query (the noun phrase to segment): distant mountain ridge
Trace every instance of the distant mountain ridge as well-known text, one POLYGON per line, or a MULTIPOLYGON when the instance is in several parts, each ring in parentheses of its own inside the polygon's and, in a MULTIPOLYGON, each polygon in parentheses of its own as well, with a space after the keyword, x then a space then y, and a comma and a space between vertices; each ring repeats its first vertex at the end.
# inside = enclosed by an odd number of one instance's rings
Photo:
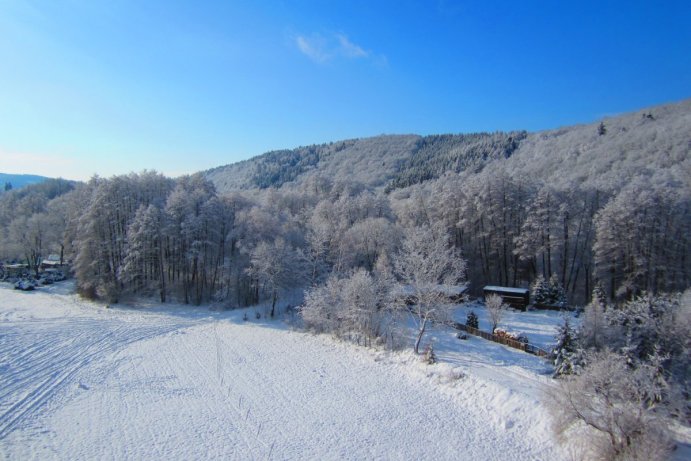
POLYGON ((523 131, 420 136, 416 135, 383 135, 369 138, 345 140, 318 145, 269 152, 245 161, 218 167, 204 172, 221 193, 240 190, 298 186, 320 175, 334 180, 356 181, 370 188, 383 188, 389 191, 435 179, 447 173, 476 173, 495 162, 506 162, 507 166, 541 178, 546 181, 561 180, 623 183, 635 170, 676 168, 681 177, 687 172, 691 173, 691 98, 677 103, 662 105, 589 123, 530 133, 523 131))
POLYGON ((4 191, 4 187, 6 183, 10 183, 13 189, 21 188, 31 184, 34 184, 42 182, 50 178, 38 175, 24 174, 14 174, 0 173, 0 191, 4 191))

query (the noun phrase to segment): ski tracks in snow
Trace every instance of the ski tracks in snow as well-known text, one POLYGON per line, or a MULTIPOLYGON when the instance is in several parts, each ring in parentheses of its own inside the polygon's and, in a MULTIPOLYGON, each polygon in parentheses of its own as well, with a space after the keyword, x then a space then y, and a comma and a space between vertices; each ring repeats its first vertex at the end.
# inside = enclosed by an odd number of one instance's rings
POLYGON ((239 315, 123 310, 69 312, 75 314, 37 318, 6 310, 0 300, 0 458, 17 459, 475 459, 505 459, 506 452, 519 459, 560 459, 549 438, 530 433, 530 420, 513 429, 503 424, 503 420, 482 413, 493 410, 491 396, 478 380, 459 381, 453 392, 441 392, 432 381, 397 364, 383 362, 369 351, 321 337, 239 320, 239 315))
POLYGON ((63 398, 61 391, 67 386, 75 383, 80 371, 92 363, 101 361, 132 343, 170 332, 179 327, 175 324, 142 326, 121 322, 81 319, 49 320, 44 322, 32 321, 32 331, 11 325, 0 324, 0 366, 3 372, 0 376, 0 441, 25 420, 30 418, 35 412, 45 410, 46 404, 55 404, 54 400, 63 398))

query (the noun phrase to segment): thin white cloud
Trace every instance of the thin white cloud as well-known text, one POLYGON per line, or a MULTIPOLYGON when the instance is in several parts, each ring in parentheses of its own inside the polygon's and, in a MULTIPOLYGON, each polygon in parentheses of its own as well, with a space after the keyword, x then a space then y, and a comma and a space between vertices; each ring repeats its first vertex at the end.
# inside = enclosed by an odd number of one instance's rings
POLYGON ((341 34, 336 34, 339 44, 339 51, 345 56, 351 58, 364 58, 369 56, 369 53, 359 46, 351 42, 345 35, 341 34))
POLYGON ((318 34, 306 35, 298 35, 294 37, 294 42, 299 51, 313 61, 319 63, 324 63, 338 58, 349 59, 371 59, 377 66, 382 60, 382 56, 373 55, 372 52, 353 42, 344 33, 331 33, 327 35, 318 34))
POLYGON ((327 50, 326 41, 319 35, 314 35, 311 37, 300 35, 295 38, 295 42, 299 50, 305 55, 312 60, 319 63, 324 62, 330 59, 330 54, 327 50))

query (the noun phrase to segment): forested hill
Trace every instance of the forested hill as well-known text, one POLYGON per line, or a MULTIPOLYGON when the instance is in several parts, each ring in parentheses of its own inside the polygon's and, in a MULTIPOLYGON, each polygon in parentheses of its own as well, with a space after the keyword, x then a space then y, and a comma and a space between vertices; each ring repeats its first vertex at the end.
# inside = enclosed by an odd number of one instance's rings
POLYGON ((466 170, 479 171, 490 161, 510 157, 527 133, 523 132, 504 133, 499 132, 461 135, 433 135, 424 137, 416 135, 384 135, 376 137, 341 141, 287 150, 272 151, 249 160, 216 168, 206 172, 206 176, 215 184, 219 192, 258 188, 279 187, 285 184, 297 185, 317 176, 361 183, 366 187, 391 189, 408 186, 439 177, 447 171, 461 172, 466 170))
POLYGON ((50 178, 42 176, 25 174, 14 174, 0 173, 0 194, 6 189, 16 189, 32 184, 40 183, 50 178))
POLYGON ((360 183, 369 188, 384 188, 389 191, 437 178, 448 172, 478 172, 492 162, 505 161, 514 168, 547 181, 562 180, 597 182, 599 188, 616 189, 629 178, 647 170, 668 169, 673 165, 681 172, 690 172, 691 130, 691 99, 678 103, 654 107, 623 115, 605 118, 592 123, 533 133, 523 131, 429 136, 407 135, 385 135, 369 138, 340 141, 288 150, 273 151, 245 161, 208 170, 204 173, 216 186, 219 192, 302 184, 318 176, 360 183))
POLYGON ((660 181, 681 181, 688 185, 691 177, 691 98, 678 103, 654 107, 588 124, 534 133, 527 136, 506 166, 516 174, 524 173, 550 183, 571 183, 608 191, 618 190, 635 177, 647 177, 660 181))

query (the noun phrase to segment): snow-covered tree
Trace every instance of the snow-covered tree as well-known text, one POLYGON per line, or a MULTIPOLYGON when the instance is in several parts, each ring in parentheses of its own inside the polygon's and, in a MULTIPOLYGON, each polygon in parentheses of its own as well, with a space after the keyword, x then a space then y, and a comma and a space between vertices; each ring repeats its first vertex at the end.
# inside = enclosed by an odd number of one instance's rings
POLYGON ((552 305, 561 307, 565 306, 566 302, 566 298, 563 286, 561 284, 556 274, 553 274, 549 281, 549 304, 552 305))
POLYGON ((292 287, 298 287, 304 280, 306 274, 305 260, 302 252, 291 247, 280 237, 275 239, 272 243, 260 242, 251 253, 251 265, 248 272, 251 276, 255 277, 260 284, 264 285, 270 294, 271 304, 270 316, 274 318, 276 304, 280 291, 292 287))
POLYGON ((340 252, 343 256, 340 270, 348 270, 360 267, 372 271, 379 256, 384 253, 394 253, 399 240, 399 232, 397 227, 386 218, 367 218, 357 222, 341 236, 340 245, 340 252))
POLYGON ((307 249, 305 255, 308 267, 308 274, 310 285, 314 286, 323 280, 323 275, 328 271, 328 254, 330 246, 330 242, 331 236, 325 226, 313 226, 306 231, 307 249))
POLYGON ((586 459, 611 460, 666 460, 671 448, 665 420, 665 408, 647 397, 664 392, 664 383, 656 378, 657 371, 650 365, 642 364, 634 368, 629 366, 625 357, 609 350, 589 356, 587 367, 578 375, 565 376, 561 381, 559 389, 553 394, 553 403, 551 407, 557 433, 568 439, 578 438, 574 445, 588 448, 588 452, 580 454, 586 459))
MULTIPOLYGON (((343 318, 346 326, 364 337, 366 344, 370 345, 374 339, 386 336, 391 314, 392 301, 391 296, 391 286, 386 279, 374 277, 367 270, 359 269, 346 279, 343 289, 344 305, 344 314, 343 318)), ((358 336, 358 344, 360 341, 358 336)))
POLYGON ((166 301, 166 279, 164 269, 163 241, 162 236, 163 221, 162 211, 154 205, 141 205, 128 228, 126 255, 122 265, 119 269, 119 276, 122 282, 135 292, 148 289, 154 286, 158 287, 161 303, 166 301))
POLYGON ((542 275, 538 275, 531 287, 531 291, 534 303, 536 304, 543 305, 548 304, 550 297, 550 292, 549 285, 542 275))
POLYGON ((466 322, 466 326, 477 329, 479 329, 479 320, 477 316, 474 311, 472 311, 467 314, 466 322))
POLYGON ((525 260, 533 259, 535 267, 541 267, 541 273, 544 278, 549 279, 553 273, 553 259, 557 252, 558 225, 560 218, 560 210, 559 205, 562 201, 554 187, 541 187, 528 205, 528 213, 522 226, 520 235, 516 238, 518 254, 525 260))
POLYGON ((221 234, 221 230, 227 233, 224 222, 225 212, 223 202, 218 199, 213 185, 200 174, 178 178, 175 187, 167 196, 165 207, 165 224, 164 232, 167 248, 167 262, 175 285, 184 302, 199 304, 216 294, 219 280, 219 268, 223 266, 223 261, 218 259, 227 236, 221 234))
POLYGON ((646 294, 619 306, 611 306, 602 312, 597 302, 586 307, 586 316, 580 330, 582 345, 593 350, 611 350, 624 357, 627 364, 633 368, 645 366, 655 370, 655 378, 666 384, 660 388, 664 393, 647 396, 654 403, 662 402, 669 408, 674 408, 675 414, 688 416, 689 409, 684 403, 684 398, 679 396, 688 393, 688 371, 691 367, 689 352, 691 332, 691 304, 685 303, 683 295, 652 295, 646 294), (604 313, 604 320, 594 320, 594 312, 600 314, 604 313))
POLYGON ((598 279, 608 283, 609 297, 623 300, 630 299, 641 292, 658 293, 684 289, 689 286, 691 278, 691 261, 688 255, 691 251, 691 193, 671 186, 669 178, 663 178, 658 181, 640 177, 631 181, 598 212, 596 219, 596 239, 593 247, 598 279))
POLYGON ((546 280, 540 275, 535 279, 531 287, 532 297, 535 304, 541 305, 556 306, 563 307, 566 302, 566 298, 564 290, 556 274, 553 274, 548 281, 546 280))
POLYGON ((503 301, 500 295, 492 294, 486 298, 485 302, 485 306, 487 310, 489 316, 491 327, 491 332, 494 333, 502 319, 507 308, 503 301))
POLYGON ((419 353, 419 346, 429 322, 439 322, 447 320, 454 306, 447 303, 444 289, 439 289, 445 285, 457 285, 465 282, 465 272, 466 264, 458 250, 449 244, 448 237, 444 229, 439 226, 433 227, 424 225, 405 230, 401 248, 394 258, 394 268, 402 287, 401 291, 410 293, 415 303, 411 310, 417 324, 418 333, 414 346, 415 354, 419 353))
POLYGON ((445 192, 449 200, 437 203, 440 210, 439 214, 445 217, 457 217, 455 238, 457 246, 462 246, 469 263, 469 278, 478 284, 497 283, 515 287, 525 271, 525 262, 522 262, 517 251, 517 239, 526 215, 526 203, 531 195, 533 187, 521 175, 516 175, 499 165, 476 174, 467 174, 461 177, 447 179, 451 184, 440 184, 440 188, 445 192))
POLYGON ((591 302, 585 306, 582 317, 580 332, 580 342, 582 347, 588 349, 592 348, 596 350, 600 350, 605 346, 608 324, 606 313, 607 304, 600 286, 596 285, 591 298, 591 302))
POLYGON ((30 269, 38 277, 39 267, 47 247, 47 243, 50 226, 48 215, 45 213, 37 213, 29 216, 20 216, 12 221, 9 227, 9 241, 15 245, 30 269))
POLYGON ((691 367, 691 358, 688 353, 691 342, 691 307, 683 302, 684 297, 680 294, 670 295, 657 295, 645 294, 626 303, 619 308, 608 310, 609 334, 607 340, 608 347, 615 348, 627 357, 631 363, 651 363, 661 357, 661 363, 666 379, 677 383, 683 387, 688 387, 688 371, 691 367))
POLYGON ((361 344, 370 345, 381 338, 386 338, 390 331, 393 302, 390 282, 385 278, 374 276, 362 268, 345 277, 341 277, 337 274, 332 274, 324 285, 309 289, 305 296, 305 302, 301 310, 302 317, 308 327, 320 332, 331 332, 342 338, 346 338, 361 344))
POLYGON ((577 374, 581 368, 582 360, 576 331, 571 326, 567 316, 562 324, 559 328, 556 338, 557 342, 553 350, 554 360, 554 377, 577 374))

